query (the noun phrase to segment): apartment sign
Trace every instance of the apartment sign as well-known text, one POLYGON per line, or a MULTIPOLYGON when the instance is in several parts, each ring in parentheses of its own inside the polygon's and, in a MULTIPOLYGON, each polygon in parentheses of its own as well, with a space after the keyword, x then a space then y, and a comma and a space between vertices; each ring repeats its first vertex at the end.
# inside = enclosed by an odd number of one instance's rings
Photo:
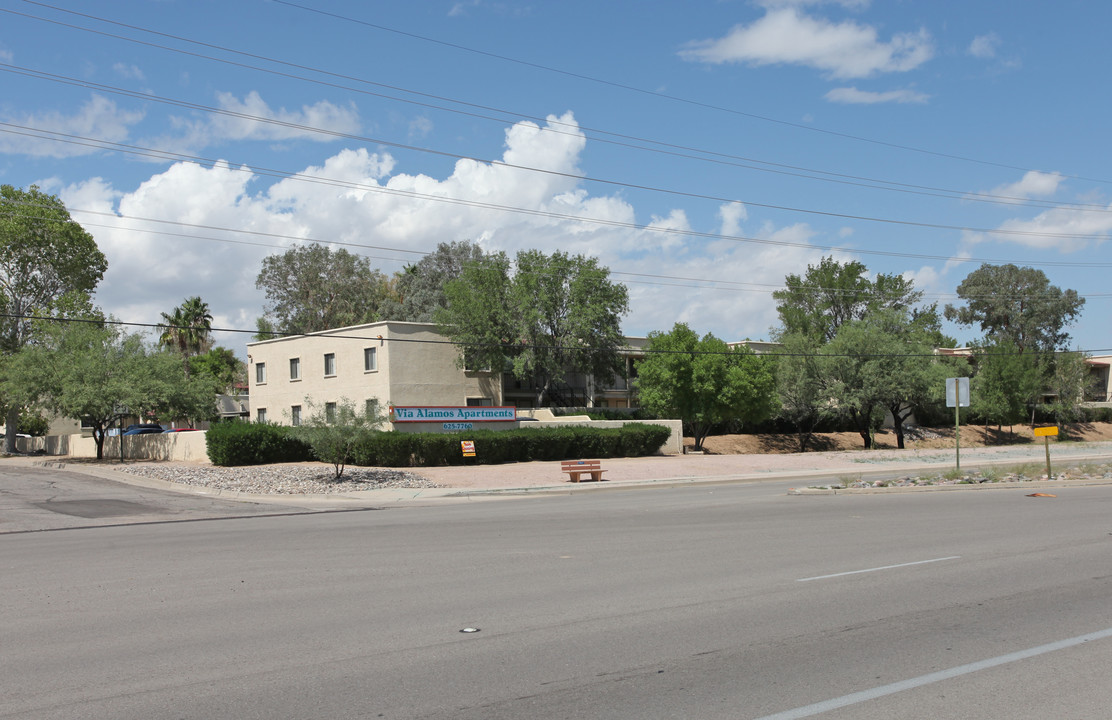
POLYGON ((516 420, 516 407, 464 406, 395 406, 392 410, 392 423, 417 422, 459 423, 468 422, 511 422, 516 420))

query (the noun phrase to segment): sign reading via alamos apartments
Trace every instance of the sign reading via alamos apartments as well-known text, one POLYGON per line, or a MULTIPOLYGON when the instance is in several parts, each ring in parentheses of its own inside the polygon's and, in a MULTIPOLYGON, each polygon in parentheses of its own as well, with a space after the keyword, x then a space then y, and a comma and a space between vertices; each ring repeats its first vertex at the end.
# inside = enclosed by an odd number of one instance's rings
POLYGON ((507 422, 516 420, 516 407, 465 406, 394 406, 392 414, 392 421, 396 423, 403 422, 507 422))

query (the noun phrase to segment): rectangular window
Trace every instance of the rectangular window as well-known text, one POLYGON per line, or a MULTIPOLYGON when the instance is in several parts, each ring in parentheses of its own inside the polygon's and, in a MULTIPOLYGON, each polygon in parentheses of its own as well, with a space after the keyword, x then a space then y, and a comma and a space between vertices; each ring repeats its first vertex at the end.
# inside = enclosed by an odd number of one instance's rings
POLYGON ((255 364, 256 378, 256 384, 262 384, 266 383, 266 366, 264 362, 260 362, 255 364))
POLYGON ((336 362, 334 353, 326 353, 324 356, 324 372, 325 376, 334 376, 336 373, 336 362))
POLYGON ((336 418, 337 404, 334 402, 327 402, 325 405, 325 418, 326 422, 331 424, 336 422, 336 418))
POLYGON ((261 423, 267 422, 267 414, 265 408, 258 408, 256 411, 256 422, 261 423))
POLYGON ((372 398, 365 401, 365 413, 367 417, 374 417, 378 412, 378 402, 377 398, 372 398))
POLYGON ((365 372, 377 371, 377 348, 364 348, 364 366, 365 372))
POLYGON ((296 427, 301 425, 301 406, 296 405, 291 407, 291 424, 296 427))
POLYGON ((300 358, 291 358, 289 361, 290 380, 301 380, 300 369, 300 358))
POLYGON ((493 406, 493 402, 491 398, 480 397, 476 398, 467 398, 466 403, 468 407, 488 407, 493 406))
POLYGON ((491 368, 489 363, 481 358, 479 349, 475 348, 466 348, 464 351, 464 372, 490 372, 491 368))

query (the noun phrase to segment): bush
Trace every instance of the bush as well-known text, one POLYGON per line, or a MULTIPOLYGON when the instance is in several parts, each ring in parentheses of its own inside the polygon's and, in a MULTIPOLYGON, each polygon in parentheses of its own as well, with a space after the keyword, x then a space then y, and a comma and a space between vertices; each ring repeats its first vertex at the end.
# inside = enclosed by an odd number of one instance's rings
POLYGON ((206 433, 207 454, 212 464, 220 466, 236 466, 309 461, 316 459, 310 447, 290 434, 291 428, 267 423, 227 422, 212 425, 206 433))
POLYGON ((421 433, 404 433, 390 432, 377 434, 355 449, 352 464, 394 467, 417 466, 457 465, 468 463, 493 464, 516 462, 647 455, 657 452, 671 433, 666 426, 631 424, 621 428, 605 429, 581 427, 567 427, 524 429, 504 431, 480 430, 465 434, 421 433), (464 439, 475 441, 477 453, 475 458, 463 458, 460 443, 464 439))

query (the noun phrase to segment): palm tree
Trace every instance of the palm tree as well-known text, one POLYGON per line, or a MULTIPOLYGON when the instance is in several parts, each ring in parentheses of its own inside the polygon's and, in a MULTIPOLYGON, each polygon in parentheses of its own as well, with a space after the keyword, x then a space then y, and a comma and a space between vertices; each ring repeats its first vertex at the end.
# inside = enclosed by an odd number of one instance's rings
POLYGON ((212 317, 207 304, 198 295, 187 299, 171 313, 161 313, 164 322, 161 326, 162 332, 159 339, 160 344, 183 355, 187 359, 205 352, 213 345, 210 337, 212 317))

